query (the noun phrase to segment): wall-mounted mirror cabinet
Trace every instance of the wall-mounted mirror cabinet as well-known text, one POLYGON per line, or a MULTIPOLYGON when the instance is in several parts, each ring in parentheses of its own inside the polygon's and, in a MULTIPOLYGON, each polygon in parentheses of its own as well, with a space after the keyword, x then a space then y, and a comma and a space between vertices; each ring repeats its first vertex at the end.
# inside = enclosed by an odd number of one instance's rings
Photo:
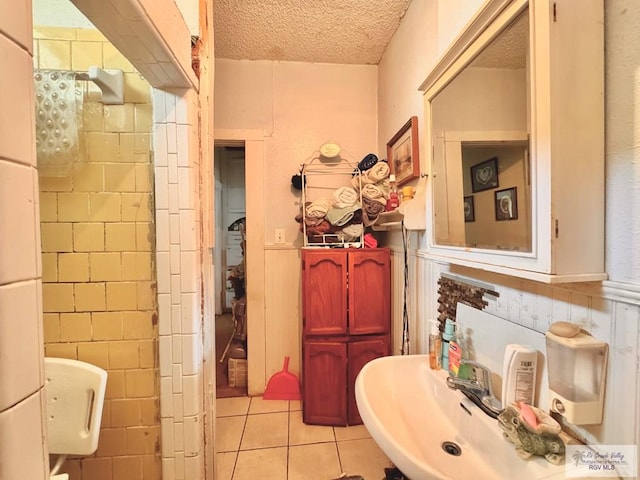
POLYGON ((431 229, 427 255, 456 264, 552 283, 605 280, 604 267, 604 59, 603 0, 488 0, 439 62, 421 87, 425 97, 426 142, 430 156, 431 229))

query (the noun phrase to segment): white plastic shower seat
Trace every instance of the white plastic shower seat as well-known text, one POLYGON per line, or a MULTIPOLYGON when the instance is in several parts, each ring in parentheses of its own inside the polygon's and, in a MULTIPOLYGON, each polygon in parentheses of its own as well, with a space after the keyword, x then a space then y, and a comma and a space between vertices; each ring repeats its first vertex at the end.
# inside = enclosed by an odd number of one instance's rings
POLYGON ((55 476, 68 455, 90 455, 97 450, 107 377, 107 372, 99 367, 82 361, 59 358, 45 357, 45 387, 47 402, 46 412, 47 418, 48 449, 50 454, 58 455, 57 460, 49 475, 55 476))

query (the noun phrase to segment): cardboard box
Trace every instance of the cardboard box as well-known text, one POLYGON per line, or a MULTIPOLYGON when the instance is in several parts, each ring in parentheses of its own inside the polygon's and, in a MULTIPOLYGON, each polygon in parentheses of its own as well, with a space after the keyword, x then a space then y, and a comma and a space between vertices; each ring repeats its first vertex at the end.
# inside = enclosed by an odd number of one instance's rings
POLYGON ((228 358, 228 378, 230 387, 247 387, 247 381, 248 361, 245 359, 240 359, 228 358))

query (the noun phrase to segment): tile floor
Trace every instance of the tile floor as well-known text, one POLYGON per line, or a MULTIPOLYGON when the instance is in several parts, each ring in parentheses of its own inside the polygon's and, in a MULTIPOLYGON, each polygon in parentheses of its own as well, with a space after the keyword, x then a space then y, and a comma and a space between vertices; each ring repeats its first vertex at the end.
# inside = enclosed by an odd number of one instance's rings
POLYGON ((392 464, 371 438, 364 426, 338 427, 312 426, 302 423, 301 401, 264 400, 260 397, 237 397, 217 399, 217 480, 328 480, 338 478, 343 472, 349 475, 360 475, 366 480, 380 480, 385 478, 384 469, 392 464))

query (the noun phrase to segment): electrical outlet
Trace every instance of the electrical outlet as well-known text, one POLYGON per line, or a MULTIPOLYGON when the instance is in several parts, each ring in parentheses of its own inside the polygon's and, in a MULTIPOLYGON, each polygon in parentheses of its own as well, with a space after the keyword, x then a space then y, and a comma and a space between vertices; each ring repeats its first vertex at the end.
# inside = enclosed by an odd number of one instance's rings
POLYGON ((285 230, 283 229, 275 229, 275 243, 278 244, 284 244, 285 242, 285 230))

